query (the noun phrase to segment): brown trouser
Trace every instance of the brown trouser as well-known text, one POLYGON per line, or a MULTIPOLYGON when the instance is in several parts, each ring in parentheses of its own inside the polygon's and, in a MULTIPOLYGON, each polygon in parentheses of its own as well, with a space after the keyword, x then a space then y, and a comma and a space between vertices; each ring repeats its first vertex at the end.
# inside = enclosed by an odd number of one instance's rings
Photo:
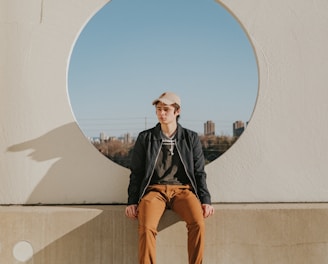
POLYGON ((138 228, 139 238, 139 264, 152 264, 156 263, 156 241, 157 229, 160 219, 166 208, 170 208, 180 216, 185 221, 188 232, 188 248, 189 264, 198 264, 202 263, 204 247, 204 241, 205 227, 202 209, 200 202, 196 196, 188 185, 153 185, 147 188, 147 192, 140 202, 138 208, 138 220, 139 224, 138 228))

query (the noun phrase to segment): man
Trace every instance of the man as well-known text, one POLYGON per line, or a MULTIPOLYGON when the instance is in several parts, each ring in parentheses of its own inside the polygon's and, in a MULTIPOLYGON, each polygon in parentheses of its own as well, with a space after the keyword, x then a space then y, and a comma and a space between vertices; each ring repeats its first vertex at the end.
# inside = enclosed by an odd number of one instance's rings
POLYGON ((154 127, 140 133, 135 144, 131 164, 130 182, 128 189, 128 205, 125 211, 126 216, 133 219, 138 219, 139 249, 139 264, 156 263, 156 239, 158 223, 166 208, 173 210, 185 221, 188 231, 188 255, 190 264, 202 263, 204 247, 204 236, 205 230, 204 219, 214 213, 214 209, 211 205, 211 197, 207 188, 204 158, 199 138, 196 132, 183 128, 178 122, 181 109, 181 102, 179 97, 171 92, 166 92, 153 102, 156 108, 156 113, 159 123, 154 127))

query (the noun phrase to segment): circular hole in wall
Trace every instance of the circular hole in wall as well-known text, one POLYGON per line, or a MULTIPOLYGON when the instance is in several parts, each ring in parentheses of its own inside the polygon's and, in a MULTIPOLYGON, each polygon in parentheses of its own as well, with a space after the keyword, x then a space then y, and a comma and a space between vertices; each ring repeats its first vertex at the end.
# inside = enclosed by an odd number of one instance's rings
POLYGON ((13 249, 13 255, 15 258, 17 260, 21 262, 25 262, 29 260, 33 257, 33 248, 31 244, 29 242, 25 241, 18 241, 20 242, 16 243, 13 249))
POLYGON ((207 164, 218 158, 232 146, 244 131, 250 119, 255 105, 258 89, 258 73, 255 55, 251 44, 242 27, 224 7, 211 0, 201 1, 180 0, 156 1, 152 0, 134 1, 123 0, 111 2, 102 8, 89 22, 80 35, 73 50, 70 62, 68 84, 71 105, 78 124, 89 141, 104 155, 121 165, 127 167, 135 139, 140 131, 154 126, 157 121, 152 101, 165 91, 173 91, 182 98, 182 110, 179 122, 182 126, 194 130, 200 135, 207 164))

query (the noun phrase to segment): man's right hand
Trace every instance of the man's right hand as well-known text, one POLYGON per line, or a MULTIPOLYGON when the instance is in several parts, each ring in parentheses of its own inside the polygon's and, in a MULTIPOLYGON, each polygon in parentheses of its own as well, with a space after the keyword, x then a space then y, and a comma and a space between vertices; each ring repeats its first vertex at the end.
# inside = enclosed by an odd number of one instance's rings
POLYGON ((125 210, 125 215, 130 218, 133 219, 137 219, 138 215, 137 205, 135 204, 131 205, 128 205, 125 210))

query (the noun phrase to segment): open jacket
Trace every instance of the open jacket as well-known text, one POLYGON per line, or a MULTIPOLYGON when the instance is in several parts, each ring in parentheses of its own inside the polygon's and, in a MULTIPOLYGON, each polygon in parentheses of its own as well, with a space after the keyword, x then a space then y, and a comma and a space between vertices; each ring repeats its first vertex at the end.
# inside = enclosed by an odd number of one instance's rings
MULTIPOLYGON (((145 192, 151 180, 159 153, 162 147, 161 128, 159 123, 154 127, 144 131, 139 134, 134 147, 132 158, 130 166, 131 171, 130 178, 130 182, 128 188, 128 204, 138 204, 145 192)), ((211 204, 211 199, 206 182, 206 174, 204 170, 204 157, 201 144, 198 136, 196 132, 187 129, 178 124, 176 139, 176 146, 177 150, 193 189, 196 195, 202 204, 211 204)))

